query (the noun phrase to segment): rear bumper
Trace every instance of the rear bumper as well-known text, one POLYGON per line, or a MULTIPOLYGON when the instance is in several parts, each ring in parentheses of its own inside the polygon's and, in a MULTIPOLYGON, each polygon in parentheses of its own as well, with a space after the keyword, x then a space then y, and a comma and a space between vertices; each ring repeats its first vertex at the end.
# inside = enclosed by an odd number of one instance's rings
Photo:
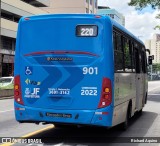
POLYGON ((94 110, 61 110, 49 109, 35 108, 31 107, 23 106, 15 102, 15 116, 17 121, 22 122, 27 122, 36 123, 40 122, 55 123, 71 124, 75 124, 79 125, 79 124, 100 126, 111 127, 112 125, 112 116, 113 110, 111 106, 106 107, 106 108, 94 110), (66 114, 71 114, 72 116, 68 118, 61 117, 47 116, 46 113, 66 114), (105 112, 103 115, 102 112, 105 112))

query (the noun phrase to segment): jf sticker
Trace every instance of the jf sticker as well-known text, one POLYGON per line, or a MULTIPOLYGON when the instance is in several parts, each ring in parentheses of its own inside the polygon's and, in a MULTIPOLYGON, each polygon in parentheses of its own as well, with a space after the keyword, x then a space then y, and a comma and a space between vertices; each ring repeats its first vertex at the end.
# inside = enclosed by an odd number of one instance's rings
POLYGON ((25 91, 25 96, 23 97, 30 98, 40 98, 39 91, 40 93, 40 88, 36 88, 30 89, 32 88, 26 88, 25 91))
POLYGON ((25 69, 25 74, 28 75, 32 75, 33 71, 33 68, 29 66, 26 66, 25 69))

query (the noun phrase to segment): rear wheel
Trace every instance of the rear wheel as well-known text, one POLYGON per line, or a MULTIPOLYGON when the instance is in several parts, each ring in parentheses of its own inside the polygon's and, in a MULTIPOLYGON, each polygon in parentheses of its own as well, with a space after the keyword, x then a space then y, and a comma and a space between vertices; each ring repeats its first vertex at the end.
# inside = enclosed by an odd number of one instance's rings
POLYGON ((148 94, 146 93, 145 101, 145 105, 147 102, 147 98, 148 94))
POLYGON ((138 114, 141 115, 142 115, 142 111, 143 113, 142 108, 139 112, 138 110, 138 114))
POLYGON ((129 105, 126 113, 126 119, 125 120, 121 125, 121 130, 125 130, 124 131, 128 128, 130 116, 131 115, 131 111, 132 107, 130 103, 129 105))

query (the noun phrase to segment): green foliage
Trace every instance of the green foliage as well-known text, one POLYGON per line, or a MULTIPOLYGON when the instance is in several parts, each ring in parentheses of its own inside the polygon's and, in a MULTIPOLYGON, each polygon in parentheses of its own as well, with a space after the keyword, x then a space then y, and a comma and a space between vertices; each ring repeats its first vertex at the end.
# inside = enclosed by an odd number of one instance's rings
POLYGON ((158 19, 160 19, 160 14, 159 14, 155 17, 158 19))
POLYGON ((149 5, 154 9, 160 9, 160 0, 132 0, 128 3, 130 7, 131 6, 135 6, 137 10, 138 9, 141 10, 142 9, 149 5))
POLYGON ((159 29, 160 31, 160 25, 158 25, 153 29, 159 29))
POLYGON ((160 63, 156 63, 152 65, 153 72, 157 72, 160 71, 160 63))
MULTIPOLYGON (((134 7, 138 10, 141 10, 146 7, 150 5, 153 9, 160 9, 160 0, 132 0, 127 4, 130 6, 136 6, 134 7)), ((153 29, 159 29, 160 31, 160 25, 158 25, 153 29)), ((160 14, 159 14, 155 17, 158 19, 160 19, 160 14)))
POLYGON ((14 89, 14 84, 9 84, 9 85, 2 87, 4 86, 0 86, 0 89, 3 89, 1 90, 6 89, 14 89))

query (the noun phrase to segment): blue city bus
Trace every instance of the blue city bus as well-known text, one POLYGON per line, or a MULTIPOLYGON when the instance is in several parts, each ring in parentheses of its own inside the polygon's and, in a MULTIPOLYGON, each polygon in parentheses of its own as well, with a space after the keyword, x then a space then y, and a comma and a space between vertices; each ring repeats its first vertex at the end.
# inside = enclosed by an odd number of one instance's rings
POLYGON ((14 96, 15 116, 17 121, 21 123, 37 123, 49 124, 53 123, 55 126, 72 125, 84 125, 110 127, 120 124, 126 129, 130 118, 137 112, 141 112, 147 100, 147 65, 145 47, 141 41, 119 24, 112 20, 108 16, 89 14, 52 14, 48 15, 42 15, 26 17, 21 18, 19 24, 17 36, 15 56, 15 69, 14 96))

